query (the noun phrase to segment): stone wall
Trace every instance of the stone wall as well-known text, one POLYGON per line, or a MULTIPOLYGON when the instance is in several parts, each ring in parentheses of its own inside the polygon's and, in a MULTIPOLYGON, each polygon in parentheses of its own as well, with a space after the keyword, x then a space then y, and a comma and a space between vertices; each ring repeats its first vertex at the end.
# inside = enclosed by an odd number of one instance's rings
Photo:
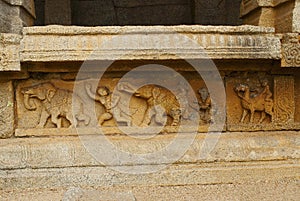
MULTIPOLYGON (((285 69, 280 66, 282 38, 271 28, 250 26, 228 27, 201 26, 151 27, 80 27, 46 26, 24 28, 22 36, 14 46, 19 52, 18 58, 21 71, 1 73, 1 132, 0 151, 0 173, 1 196, 5 200, 15 200, 21 196, 26 200, 38 200, 46 196, 50 199, 68 199, 91 200, 97 198, 121 200, 154 200, 159 199, 198 200, 207 196, 216 199, 258 199, 273 200, 274 196, 279 199, 295 199, 299 176, 299 138, 300 122, 298 105, 300 101, 299 84, 299 73, 297 68, 285 69), (112 98, 99 97, 99 89, 113 91, 112 98), (119 108, 115 112, 109 109, 107 101, 120 99, 113 108, 119 108), (133 94, 136 86, 144 81, 152 81, 149 86, 141 88, 133 94), (159 152, 173 143, 177 146, 170 152, 159 152), (138 67, 144 67, 136 71, 133 78, 124 78, 127 73, 133 72, 138 67), (152 83, 168 84, 170 91, 152 83), (115 153, 105 142, 110 142, 119 152, 115 153), (148 130, 140 131, 138 126, 150 126, 148 130), (103 72, 101 83, 96 81, 103 72), (165 112, 155 104, 165 107, 165 112), (113 99, 113 94, 120 98, 113 99), (132 93, 132 99, 127 98, 132 93), (141 155, 146 157, 134 158, 141 155)), ((7 42, 10 35, 4 34, 7 42)))

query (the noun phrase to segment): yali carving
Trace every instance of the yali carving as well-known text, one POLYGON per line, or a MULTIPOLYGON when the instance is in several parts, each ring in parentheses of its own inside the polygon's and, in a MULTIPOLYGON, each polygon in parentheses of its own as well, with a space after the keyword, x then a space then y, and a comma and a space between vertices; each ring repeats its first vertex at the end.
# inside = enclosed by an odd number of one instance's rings
POLYGON ((262 123, 265 119, 267 113, 271 118, 271 123, 273 120, 273 107, 272 92, 271 92, 267 81, 265 79, 261 84, 262 90, 258 92, 257 91, 252 93, 251 94, 249 85, 245 84, 240 84, 234 89, 238 96, 241 100, 241 104, 243 109, 243 113, 240 121, 242 124, 245 120, 246 116, 250 113, 250 123, 254 123, 254 114, 256 111, 261 113, 261 116, 258 123, 262 123))

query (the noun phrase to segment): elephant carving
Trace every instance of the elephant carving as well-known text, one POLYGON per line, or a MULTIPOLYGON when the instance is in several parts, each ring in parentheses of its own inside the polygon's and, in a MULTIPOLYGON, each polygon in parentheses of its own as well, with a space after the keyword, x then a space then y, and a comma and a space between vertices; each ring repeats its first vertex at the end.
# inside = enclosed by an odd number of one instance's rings
POLYGON ((180 105, 175 96, 175 95, 166 89, 156 85, 147 85, 135 90, 135 88, 128 83, 123 83, 119 86, 119 90, 122 90, 126 92, 132 93, 136 97, 144 98, 147 102, 147 107, 141 126, 145 126, 150 125, 152 117, 156 123, 161 124, 165 122, 163 117, 165 113, 173 119, 171 126, 177 126, 180 120, 182 114, 181 110, 180 105), (152 107, 155 110, 151 110, 152 107))
POLYGON ((55 124, 57 128, 61 128, 62 126, 61 118, 63 117, 67 119, 70 123, 70 127, 76 127, 79 121, 83 121, 85 125, 88 125, 90 121, 90 117, 83 113, 83 103, 81 99, 75 94, 69 91, 62 89, 56 88, 50 81, 45 83, 39 84, 21 89, 21 92, 24 96, 24 105, 27 110, 36 110, 38 106, 34 104, 30 99, 36 99, 41 101, 41 113, 39 121, 37 128, 43 128, 46 123, 48 118, 51 117, 51 121, 55 124), (75 97, 72 102, 73 95, 75 97))

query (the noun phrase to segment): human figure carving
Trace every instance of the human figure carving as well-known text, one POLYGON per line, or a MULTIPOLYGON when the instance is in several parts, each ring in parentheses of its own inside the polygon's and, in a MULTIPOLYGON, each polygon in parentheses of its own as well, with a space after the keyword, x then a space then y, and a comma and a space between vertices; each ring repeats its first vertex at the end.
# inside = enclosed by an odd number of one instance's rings
POLYGON ((86 84, 85 86, 87 94, 89 95, 89 97, 100 103, 104 106, 105 110, 105 112, 104 113, 100 115, 99 120, 98 120, 100 125, 101 125, 106 121, 110 120, 114 117, 117 123, 126 123, 127 126, 131 125, 131 115, 124 109, 124 105, 122 105, 120 100, 122 96, 118 93, 114 94, 114 98, 112 101, 112 97, 110 91, 107 87, 103 86, 97 88, 97 94, 92 93, 92 87, 90 84, 86 84), (112 111, 113 108, 113 113, 112 111))
POLYGON ((198 92, 200 95, 199 108, 202 115, 201 114, 201 118, 205 123, 209 123, 211 120, 211 99, 208 91, 207 88, 203 87, 201 88, 200 88, 198 92))
POLYGON ((250 96, 250 90, 248 85, 244 84, 239 84, 236 88, 235 86, 235 90, 237 94, 241 99, 242 109, 243 107, 243 113, 240 122, 243 123, 248 113, 250 112, 250 123, 253 123, 254 119, 254 112, 257 111, 261 112, 261 117, 258 123, 262 123, 266 117, 266 114, 270 115, 272 122, 273 110, 273 100, 271 99, 272 95, 272 94, 269 88, 267 81, 262 82, 263 91, 259 93, 254 96, 250 96))
POLYGON ((39 121, 37 128, 43 128, 46 123, 48 118, 51 117, 51 121, 59 128, 63 127, 62 126, 61 117, 65 117, 70 123, 70 127, 76 127, 79 121, 84 121, 85 125, 88 125, 90 121, 90 117, 83 113, 83 103, 81 99, 75 94, 69 91, 62 89, 56 88, 51 82, 45 82, 47 83, 38 84, 34 86, 24 88, 20 89, 24 96, 24 104, 26 109, 31 110, 36 110, 37 106, 29 101, 33 98, 41 101, 41 113, 39 121), (73 101, 71 100, 74 96, 73 101), (74 113, 74 119, 73 116, 73 111, 74 113))

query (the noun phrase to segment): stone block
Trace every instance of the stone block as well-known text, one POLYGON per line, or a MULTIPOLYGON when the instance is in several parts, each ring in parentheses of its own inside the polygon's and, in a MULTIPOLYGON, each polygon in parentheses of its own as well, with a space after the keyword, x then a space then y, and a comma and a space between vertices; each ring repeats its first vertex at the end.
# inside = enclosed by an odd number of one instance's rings
POLYGON ((74 0, 76 1, 72 1, 72 23, 76 25, 89 26, 97 26, 112 25, 116 25, 117 23, 116 12, 112 1, 110 0, 98 1, 96 0, 90 1, 74 0))
POLYGON ((227 129, 231 131, 242 131, 244 130, 249 131, 266 130, 297 129, 300 125, 294 121, 294 115, 295 109, 294 78, 289 76, 269 76, 264 73, 255 72, 249 73, 238 73, 234 76, 230 76, 226 81, 227 107, 227 129))
POLYGON ((19 71, 21 70, 20 63, 20 44, 21 36, 16 34, 12 34, 0 33, 0 72, 3 71, 19 71))
POLYGON ((117 7, 116 10, 118 19, 118 24, 123 25, 169 25, 192 24, 192 18, 189 5, 161 5, 157 6, 135 7, 117 7))
POLYGON ((297 0, 279 0, 275 1, 257 0, 243 0, 241 6, 241 17, 243 20, 243 24, 248 24, 260 26, 266 26, 275 27, 277 32, 282 33, 295 32, 299 32, 299 22, 300 20, 299 15, 300 5, 299 7, 300 2, 297 0))
POLYGON ((46 25, 53 24, 67 25, 71 25, 71 4, 70 0, 45 0, 45 23, 46 25))
POLYGON ((249 26, 227 26, 219 27, 194 25, 192 26, 155 26, 149 27, 145 26, 105 27, 74 27, 52 26, 24 28, 24 36, 21 43, 21 57, 23 62, 52 62, 57 61, 62 62, 66 61, 107 60, 178 60, 178 57, 185 59, 201 59, 205 58, 214 59, 280 59, 280 38, 274 35, 274 29, 270 28, 249 26))
POLYGON ((225 1, 215 0, 206 1, 200 0, 196 0, 195 3, 195 10, 194 12, 195 18, 194 20, 196 24, 209 25, 239 25, 240 23, 238 14, 239 12, 241 0, 226 0, 225 1))
POLYGON ((34 0, 23 0, 19 1, 9 0, 1 0, 0 3, 0 33, 14 33, 18 34, 22 33, 22 30, 24 26, 32 26, 34 22, 35 16, 34 0))
POLYGON ((12 136, 14 132, 14 92, 11 80, 7 82, 0 82, 0 131, 0 138, 8 138, 12 136))

